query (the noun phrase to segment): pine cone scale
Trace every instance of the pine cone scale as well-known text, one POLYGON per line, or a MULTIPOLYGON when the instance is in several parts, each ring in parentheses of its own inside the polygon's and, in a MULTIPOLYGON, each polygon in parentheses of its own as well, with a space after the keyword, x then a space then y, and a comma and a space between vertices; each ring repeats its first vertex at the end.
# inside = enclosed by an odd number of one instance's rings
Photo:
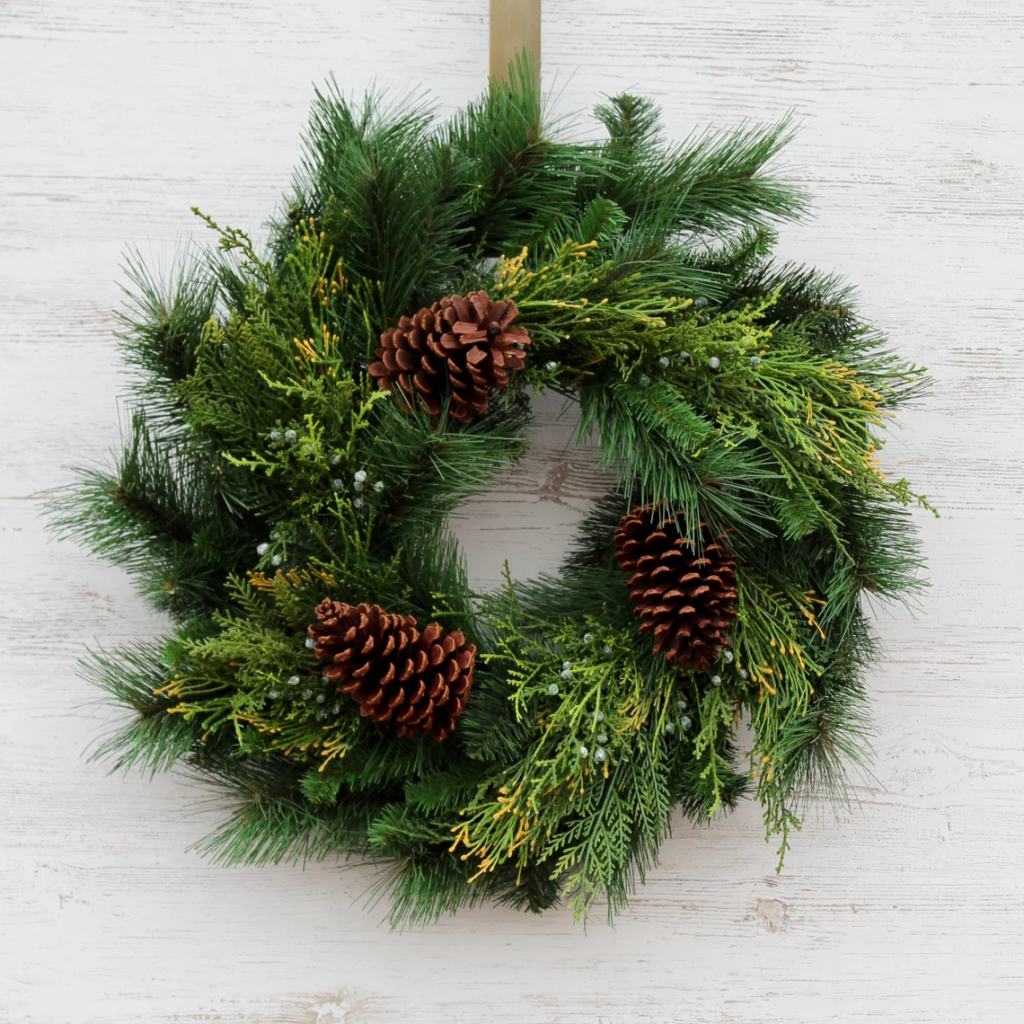
POLYGON ((396 365, 399 370, 406 371, 413 371, 417 369, 421 361, 409 350, 404 349, 398 351, 395 355, 391 357, 391 361, 396 365))

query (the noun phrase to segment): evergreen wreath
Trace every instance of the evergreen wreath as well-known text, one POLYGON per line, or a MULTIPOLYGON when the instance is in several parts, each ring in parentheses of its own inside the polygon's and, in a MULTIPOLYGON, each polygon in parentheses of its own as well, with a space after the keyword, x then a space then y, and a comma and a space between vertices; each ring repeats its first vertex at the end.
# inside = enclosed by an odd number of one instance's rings
POLYGON ((213 251, 188 250, 162 282, 133 254, 122 336, 135 390, 130 425, 114 471, 89 470, 55 501, 57 527, 130 572, 152 604, 173 619, 174 634, 91 656, 85 670, 132 719, 97 750, 117 768, 183 766, 229 790, 233 813, 198 848, 227 864, 357 855, 386 861, 393 921, 423 920, 489 899, 538 912, 565 899, 579 916, 597 899, 615 913, 656 858, 674 808, 705 822, 752 787, 782 857, 809 794, 844 799, 844 769, 867 753, 868 719, 861 672, 876 651, 861 595, 903 599, 915 589, 920 560, 908 506, 926 500, 879 470, 883 418, 924 391, 924 372, 889 353, 881 336, 852 312, 847 292, 830 276, 771 261, 774 223, 800 215, 805 196, 763 168, 791 136, 789 122, 664 142, 653 103, 625 94, 596 107, 604 138, 574 142, 544 121, 532 73, 522 66, 445 124, 418 103, 350 102, 333 86, 317 94, 295 183, 262 254, 247 235, 195 211, 218 236, 213 251), (530 391, 550 389, 579 404, 579 437, 595 437, 618 485, 586 518, 560 574, 473 594, 447 516, 524 454, 530 391), (738 724, 750 725, 749 766, 738 755, 738 724))

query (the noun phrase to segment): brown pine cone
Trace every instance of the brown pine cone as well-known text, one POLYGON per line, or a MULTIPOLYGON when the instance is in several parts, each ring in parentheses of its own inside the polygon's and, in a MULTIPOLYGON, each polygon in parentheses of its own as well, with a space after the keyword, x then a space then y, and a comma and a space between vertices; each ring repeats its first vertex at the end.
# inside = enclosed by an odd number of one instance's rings
POLYGON ((445 394, 450 396, 449 415, 463 423, 487 411, 489 391, 505 389, 509 381, 508 372, 521 370, 525 363, 524 348, 532 342, 523 327, 509 327, 519 311, 512 300, 493 302, 484 290, 444 298, 410 317, 403 316, 396 327, 381 334, 381 347, 376 350, 377 360, 367 369, 382 390, 392 390, 396 383, 412 406, 418 403, 433 415, 439 416, 445 394))
POLYGON ((737 612, 735 558, 716 539, 709 536, 705 524, 701 524, 703 539, 702 554, 698 557, 693 541, 680 532, 685 529, 682 513, 664 516, 662 506, 648 506, 634 510, 622 518, 615 536, 616 556, 622 570, 631 574, 626 584, 636 605, 635 614, 644 620, 640 631, 654 633, 654 651, 683 667, 705 671, 728 645, 727 631, 737 612))
POLYGON ((315 610, 319 622, 308 626, 316 657, 330 663, 324 670, 324 676, 337 684, 338 691, 350 695, 360 706, 360 713, 376 722, 394 721, 400 737, 411 738, 419 734, 431 734, 439 742, 451 733, 468 700, 472 684, 476 647, 467 643, 459 630, 442 637, 442 626, 433 622, 420 633, 415 617, 390 614, 377 605, 350 605, 325 598, 315 610))

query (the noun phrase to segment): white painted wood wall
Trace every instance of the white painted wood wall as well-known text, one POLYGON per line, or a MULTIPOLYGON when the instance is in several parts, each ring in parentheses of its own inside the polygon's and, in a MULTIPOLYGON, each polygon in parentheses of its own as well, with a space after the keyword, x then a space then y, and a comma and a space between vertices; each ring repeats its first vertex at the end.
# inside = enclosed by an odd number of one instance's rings
MULTIPOLYGON (((1024 694, 1022 682, 1024 313, 1024 3, 1020 0, 735 0, 727 4, 683 4, 665 0, 545 0, 544 79, 559 112, 588 108, 598 94, 634 86, 658 98, 675 137, 698 125, 775 118, 793 107, 805 125, 787 160, 817 196, 816 217, 783 232, 782 253, 846 275, 861 286, 861 308, 936 376, 935 393, 886 451, 888 469, 911 477, 944 510, 941 521, 920 515, 933 585, 916 612, 880 615, 886 658, 869 679, 878 719, 877 761, 851 812, 811 814, 780 877, 753 804, 703 830, 678 827, 657 869, 612 930, 598 917, 585 932, 560 911, 537 918, 489 908, 395 935, 362 902, 372 873, 335 866, 217 869, 185 851, 215 820, 200 810, 204 794, 177 778, 110 777, 80 756, 104 721, 72 666, 86 642, 119 643, 157 628, 121 575, 69 546, 46 543, 37 492, 67 478, 66 465, 97 459, 115 442, 119 378, 110 309, 118 303, 118 260, 127 241, 164 256, 195 226, 189 206, 256 231, 288 183, 313 86, 332 71, 346 91, 379 84, 428 87, 448 112, 482 89, 487 63, 487 0, 340 0, 0 0, 0 708, 0 1021, 9 1024, 224 1022, 344 1024, 523 1022, 1015 1022, 1024 1018, 1024 694)), ((535 453, 460 526, 478 583, 493 582, 505 556, 518 576, 555 566, 572 526, 598 487, 591 461, 567 450, 555 405, 542 404, 535 453)))

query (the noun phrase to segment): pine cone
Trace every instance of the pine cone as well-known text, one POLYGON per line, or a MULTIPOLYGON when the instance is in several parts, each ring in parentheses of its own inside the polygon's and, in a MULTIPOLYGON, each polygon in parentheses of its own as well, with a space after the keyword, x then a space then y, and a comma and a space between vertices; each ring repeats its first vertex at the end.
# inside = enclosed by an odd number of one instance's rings
POLYGON ((702 522, 703 552, 698 558, 694 543, 680 531, 685 528, 681 512, 663 518, 662 506, 648 506, 634 510, 622 518, 615 536, 616 556, 622 570, 631 574, 626 584, 636 605, 635 613, 644 620, 640 631, 654 633, 654 650, 679 665, 705 671, 729 643, 726 633, 736 614, 735 560, 715 538, 710 537, 702 522))
POLYGON ((316 657, 329 663, 323 676, 337 683, 338 691, 350 695, 360 706, 360 713, 376 722, 395 721, 399 737, 408 738, 429 733, 439 742, 449 736, 466 705, 472 684, 476 647, 466 642, 462 633, 455 630, 442 638, 442 626, 433 622, 420 633, 415 617, 390 614, 377 605, 350 605, 325 598, 315 610, 319 622, 308 626, 316 657))
POLYGON ((512 300, 493 302, 485 290, 465 296, 452 295, 421 309, 412 317, 401 317, 397 326, 381 334, 381 347, 376 350, 377 360, 368 369, 382 390, 391 390, 397 384, 411 405, 418 403, 433 415, 440 415, 444 394, 450 395, 449 414, 463 424, 488 410, 488 391, 505 389, 509 381, 508 372, 521 370, 525 363, 524 347, 532 343, 525 328, 509 326, 519 312, 512 300))

